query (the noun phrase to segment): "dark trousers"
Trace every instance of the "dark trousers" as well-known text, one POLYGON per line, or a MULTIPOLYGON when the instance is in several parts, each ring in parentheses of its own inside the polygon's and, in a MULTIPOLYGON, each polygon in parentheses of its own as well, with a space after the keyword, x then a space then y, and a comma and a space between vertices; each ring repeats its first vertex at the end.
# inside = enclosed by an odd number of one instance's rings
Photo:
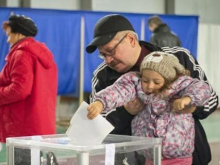
POLYGON ((193 154, 193 165, 208 165, 211 160, 211 152, 209 144, 204 130, 199 120, 195 120, 195 148, 193 154))

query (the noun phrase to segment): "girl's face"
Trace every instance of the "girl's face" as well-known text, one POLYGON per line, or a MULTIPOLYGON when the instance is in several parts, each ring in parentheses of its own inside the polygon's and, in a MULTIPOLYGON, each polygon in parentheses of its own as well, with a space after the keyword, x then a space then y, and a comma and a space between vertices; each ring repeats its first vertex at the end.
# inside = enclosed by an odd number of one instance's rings
POLYGON ((147 94, 156 93, 158 93, 163 86, 164 86, 165 82, 165 80, 162 75, 155 71, 147 69, 144 69, 142 74, 142 78, 141 82, 142 86, 142 90, 147 94))

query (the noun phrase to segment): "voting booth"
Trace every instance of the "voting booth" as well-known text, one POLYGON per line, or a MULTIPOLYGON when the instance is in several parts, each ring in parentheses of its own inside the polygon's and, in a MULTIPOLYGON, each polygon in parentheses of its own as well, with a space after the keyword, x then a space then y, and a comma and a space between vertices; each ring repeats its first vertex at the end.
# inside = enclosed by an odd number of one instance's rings
MULTIPOLYGON (((77 97, 80 96, 80 92, 91 93, 91 82, 95 69, 104 61, 98 57, 99 53, 97 49, 92 55, 87 53, 85 50, 86 46, 93 40, 93 32, 96 22, 102 17, 109 14, 120 14, 126 17, 132 24, 140 40, 144 40, 149 41, 152 34, 148 28, 147 23, 148 20, 153 14, 141 13, 126 13, 106 12, 84 11, 77 11, 57 10, 43 9, 11 8, 1 8, 0 13, 0 21, 1 23, 9 18, 11 13, 22 15, 25 15, 33 19, 38 28, 38 33, 35 38, 41 42, 45 43, 54 55, 54 59, 58 68, 58 95, 73 95, 77 97)), ((159 15, 163 22, 167 23, 171 29, 180 39, 183 47, 189 50, 196 59, 197 56, 197 46, 198 24, 199 20, 198 16, 168 15, 159 15)), ((7 42, 7 37, 2 29, 0 32, 0 43, 1 47, 0 68, 4 67, 5 61, 5 57, 7 54, 9 49, 9 45, 7 42)))
POLYGON ((109 134, 104 140, 101 144, 95 145, 76 145, 72 144, 69 138, 66 134, 58 134, 54 135, 34 136, 11 138, 6 138, 7 154, 7 159, 8 165, 15 165, 15 160, 14 156, 15 150, 29 150, 30 153, 31 165, 46 165, 47 163, 46 153, 51 152, 54 154, 59 165, 69 165, 67 164, 76 165, 118 165, 116 164, 124 165, 122 164, 128 165, 130 160, 133 162, 129 164, 135 165, 134 161, 142 161, 146 165, 161 165, 161 138, 150 138, 130 136, 118 135, 109 134), (39 158, 41 155, 41 161, 39 158))

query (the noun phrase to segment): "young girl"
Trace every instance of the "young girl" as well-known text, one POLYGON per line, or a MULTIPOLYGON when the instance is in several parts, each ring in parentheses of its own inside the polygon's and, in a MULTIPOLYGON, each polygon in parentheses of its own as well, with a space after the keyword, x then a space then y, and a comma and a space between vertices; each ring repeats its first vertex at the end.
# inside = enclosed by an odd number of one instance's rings
POLYGON ((188 71, 181 65, 175 56, 161 52, 153 52, 143 59, 140 69, 140 73, 130 72, 121 76, 114 84, 96 94, 96 101, 88 106, 88 118, 92 119, 103 111, 109 112, 108 111, 117 107, 121 106, 137 97, 146 104, 145 108, 135 116, 132 122, 132 135, 136 136, 153 137, 157 137, 162 138, 162 164, 177 164, 192 165, 192 153, 194 149, 194 120, 191 113, 178 114, 179 111, 190 106, 203 106, 208 100, 211 94, 209 86, 203 81, 191 78, 188 71))

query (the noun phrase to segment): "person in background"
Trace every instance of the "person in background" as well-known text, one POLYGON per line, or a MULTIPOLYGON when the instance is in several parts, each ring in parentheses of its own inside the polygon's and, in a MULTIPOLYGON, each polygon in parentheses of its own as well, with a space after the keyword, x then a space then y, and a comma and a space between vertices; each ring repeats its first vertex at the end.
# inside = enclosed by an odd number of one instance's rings
POLYGON ((140 67, 140 72, 129 72, 123 75, 112 85, 96 93, 96 101, 92 103, 87 107, 88 113, 88 118, 92 119, 102 112, 107 112, 112 109, 121 106, 135 98, 137 96, 145 105, 144 109, 136 115, 132 121, 132 135, 145 137, 162 138, 162 158, 163 156, 162 164, 165 165, 179 164, 190 165, 192 164, 192 153, 194 149, 194 121, 191 113, 178 114, 178 111, 183 109, 188 106, 204 106, 207 101, 209 100, 211 93, 209 86, 202 80, 194 79, 189 76, 189 72, 181 65, 175 56, 162 52, 153 52, 146 56, 143 60, 140 67))
POLYGON ((151 32, 153 33, 150 39, 150 43, 157 45, 161 47, 168 47, 181 46, 181 42, 177 35, 172 32, 171 31, 167 24, 162 22, 160 18, 157 16, 153 16, 148 19, 148 26, 151 32))
MULTIPOLYGON (((7 137, 14 137, 38 135, 52 134, 56 133, 55 126, 55 114, 57 91, 57 78, 58 74, 56 65, 53 58, 53 55, 44 43, 40 43, 34 39, 38 31, 37 27, 33 21, 28 17, 17 15, 11 15, 8 21, 3 22, 2 26, 7 36, 7 41, 10 45, 10 50, 5 59, 6 62, 0 74, 0 141, 5 142, 7 137)), ((15 150, 15 160, 17 160, 17 164, 27 164, 23 161, 30 156, 30 151, 24 152, 17 150, 15 150)), ((31 162, 27 162, 28 165, 31 162)))
MULTIPOLYGON (((211 91, 211 96, 207 104, 202 107, 188 107, 179 112, 181 113, 192 112, 195 124, 195 149, 193 153, 193 165, 207 165, 211 160, 211 153, 205 132, 199 120, 207 118, 211 113, 215 111, 218 105, 218 97, 210 85, 203 71, 196 60, 187 49, 181 48, 171 48, 165 47, 161 48, 145 41, 138 41, 138 37, 131 23, 123 15, 112 14, 103 17, 97 21, 94 30, 94 39, 87 45, 86 49, 87 53, 93 53, 98 48, 100 58, 104 60, 94 72, 94 75, 92 81, 92 92, 90 96, 90 103, 94 102, 96 93, 111 85, 122 75, 130 71, 139 71, 140 65, 145 56, 155 51, 163 51, 172 54, 177 57, 179 61, 186 69, 190 71, 190 76, 204 81, 209 84, 211 91)), ((116 128, 110 133, 114 134, 127 135, 131 135, 131 122, 134 116, 144 108, 144 103, 137 98, 136 98, 120 107, 111 110, 107 113, 103 112, 102 115, 116 128)))

